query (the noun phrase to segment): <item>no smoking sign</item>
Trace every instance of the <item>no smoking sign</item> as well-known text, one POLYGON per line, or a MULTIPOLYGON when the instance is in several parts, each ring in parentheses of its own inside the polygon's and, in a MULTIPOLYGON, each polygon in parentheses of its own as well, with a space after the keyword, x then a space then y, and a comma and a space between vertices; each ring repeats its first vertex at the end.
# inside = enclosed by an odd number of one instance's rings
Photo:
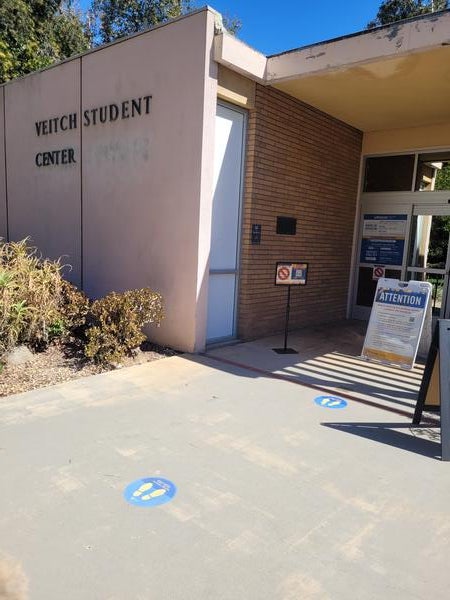
POLYGON ((306 285, 307 272, 309 264, 297 262, 293 263, 283 262, 278 262, 276 265, 276 272, 275 285, 306 285))
POLYGON ((280 267, 277 273, 277 275, 278 279, 283 281, 288 279, 290 275, 290 270, 286 267, 282 267, 284 266, 280 267))
POLYGON ((375 266, 373 269, 373 274, 372 278, 373 280, 377 280, 385 277, 385 267, 383 266, 375 266))

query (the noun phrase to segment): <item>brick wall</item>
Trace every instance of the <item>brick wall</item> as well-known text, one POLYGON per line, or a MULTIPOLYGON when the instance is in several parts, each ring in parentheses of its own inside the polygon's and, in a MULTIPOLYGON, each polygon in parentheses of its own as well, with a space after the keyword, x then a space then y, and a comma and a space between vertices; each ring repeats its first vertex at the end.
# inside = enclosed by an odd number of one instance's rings
POLYGON ((249 339, 283 330, 287 289, 274 286, 275 264, 278 260, 309 261, 308 283, 306 287, 292 289, 291 299, 291 327, 295 328, 345 318, 362 138, 361 132, 275 89, 257 86, 255 109, 249 112, 242 236, 238 334, 241 339, 249 339), (297 232, 295 236, 276 235, 276 216, 288 216, 297 218, 297 232), (262 225, 261 245, 251 245, 251 227, 253 223, 262 225))

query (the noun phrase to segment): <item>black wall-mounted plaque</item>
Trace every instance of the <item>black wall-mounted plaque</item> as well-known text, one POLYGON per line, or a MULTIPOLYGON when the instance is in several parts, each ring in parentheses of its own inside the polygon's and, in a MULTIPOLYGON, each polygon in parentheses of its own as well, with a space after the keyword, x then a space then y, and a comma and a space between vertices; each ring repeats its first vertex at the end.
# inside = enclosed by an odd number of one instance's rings
POLYGON ((251 241, 252 245, 259 245, 261 242, 261 238, 262 226, 259 224, 252 224, 251 233, 251 241))
POLYGON ((297 219, 295 218, 282 216, 278 216, 277 219, 276 233, 283 235, 296 235, 296 229, 297 219))

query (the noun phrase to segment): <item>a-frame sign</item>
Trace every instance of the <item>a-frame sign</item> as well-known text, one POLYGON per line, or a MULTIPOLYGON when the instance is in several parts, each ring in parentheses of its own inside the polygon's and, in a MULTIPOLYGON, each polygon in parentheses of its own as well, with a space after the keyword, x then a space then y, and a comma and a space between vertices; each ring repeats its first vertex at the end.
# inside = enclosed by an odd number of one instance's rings
POLYGON ((450 461, 450 320, 439 320, 436 326, 429 352, 419 393, 413 420, 413 425, 419 425, 424 410, 433 411, 439 410, 440 414, 441 442, 441 458, 445 461, 450 461))

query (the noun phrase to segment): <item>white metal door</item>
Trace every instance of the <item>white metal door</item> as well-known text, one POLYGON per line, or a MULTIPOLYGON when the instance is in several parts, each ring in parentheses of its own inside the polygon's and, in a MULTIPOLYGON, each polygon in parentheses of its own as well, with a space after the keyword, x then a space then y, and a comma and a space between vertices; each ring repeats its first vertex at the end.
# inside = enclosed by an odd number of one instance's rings
POLYGON ((217 106, 215 141, 214 172, 214 187, 208 297, 207 338, 208 343, 233 338, 236 334, 236 304, 238 280, 240 218, 241 207, 243 151, 245 126, 245 112, 221 104, 217 106))

